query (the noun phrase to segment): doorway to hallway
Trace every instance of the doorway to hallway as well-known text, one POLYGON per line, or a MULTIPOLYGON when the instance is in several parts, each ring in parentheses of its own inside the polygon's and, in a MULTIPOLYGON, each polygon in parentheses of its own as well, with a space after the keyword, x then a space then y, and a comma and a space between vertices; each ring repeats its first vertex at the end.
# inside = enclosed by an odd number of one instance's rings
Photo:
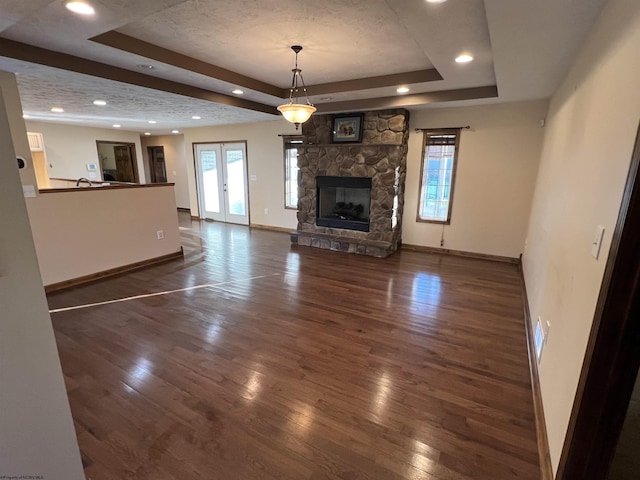
POLYGON ((166 165, 163 146, 147 146, 149 165, 150 179, 152 183, 167 183, 166 165))
POLYGON ((133 183, 139 183, 139 177, 134 143, 108 141, 96 140, 101 173, 103 181, 113 181, 133 183))

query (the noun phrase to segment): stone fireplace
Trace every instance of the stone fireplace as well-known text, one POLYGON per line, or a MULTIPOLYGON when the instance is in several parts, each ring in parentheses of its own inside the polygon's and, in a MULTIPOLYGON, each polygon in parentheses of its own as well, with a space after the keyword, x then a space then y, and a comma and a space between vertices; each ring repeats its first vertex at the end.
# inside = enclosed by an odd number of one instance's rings
POLYGON ((406 172, 406 160, 409 131, 409 112, 403 109, 364 112, 362 139, 361 143, 331 143, 333 115, 315 115, 302 126, 303 145, 298 146, 298 229, 290 235, 293 244, 381 257, 386 257, 396 251, 401 242, 402 218, 406 172))

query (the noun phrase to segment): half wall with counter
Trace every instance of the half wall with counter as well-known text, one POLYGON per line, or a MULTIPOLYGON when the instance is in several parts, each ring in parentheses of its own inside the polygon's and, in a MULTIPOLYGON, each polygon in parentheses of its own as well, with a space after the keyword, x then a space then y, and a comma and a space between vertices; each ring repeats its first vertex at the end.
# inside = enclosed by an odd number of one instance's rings
POLYGON ((182 252, 179 236, 178 222, 173 184, 152 184, 148 185, 106 186, 98 188, 65 188, 40 190, 38 197, 26 199, 30 221, 43 283, 49 291, 137 267, 145 264, 180 256, 182 252))

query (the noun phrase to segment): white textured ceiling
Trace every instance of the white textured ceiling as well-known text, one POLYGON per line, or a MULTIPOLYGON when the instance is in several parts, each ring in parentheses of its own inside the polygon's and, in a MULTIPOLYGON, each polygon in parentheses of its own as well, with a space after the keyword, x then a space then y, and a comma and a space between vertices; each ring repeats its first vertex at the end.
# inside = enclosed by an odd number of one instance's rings
MULTIPOLYGON (((287 74, 293 66, 294 56, 289 47, 293 44, 304 45, 300 60, 307 84, 314 84, 432 68, 431 62, 412 33, 408 31, 399 17, 385 0, 280 0, 274 1, 236 0, 232 6, 228 2, 217 0, 185 2, 128 24, 118 31, 167 48, 285 88, 289 86, 290 78, 287 74)), ((480 0, 465 0, 469 4, 483 5, 480 0)))
POLYGON ((107 127, 117 124, 124 130, 165 134, 175 129, 181 130, 190 127, 273 120, 275 116, 267 114, 145 88, 48 67, 10 60, 12 71, 20 72, 17 76, 23 111, 29 120, 79 124, 86 126, 107 127), (53 106, 63 106, 65 112, 61 114, 49 111, 53 106), (93 100, 106 100, 107 106, 95 106, 93 100), (201 116, 196 121, 192 116, 201 116), (150 125, 149 120, 158 122, 150 125))
MULTIPOLYGON (((289 47, 292 43, 305 46, 299 58, 307 85, 436 68, 444 80, 411 85, 411 94, 497 85, 500 102, 548 97, 556 87, 606 0, 449 0, 442 4, 429 4, 422 0, 240 0, 90 0, 98 14, 89 19, 68 13, 61 0, 0 0, 0 37, 140 72, 139 64, 154 64, 156 68, 146 74, 228 95, 234 84, 93 42, 90 38, 112 30, 283 88, 289 85, 294 56, 289 47), (476 61, 466 65, 455 64, 454 57, 462 51, 472 52, 476 61)), ((18 80, 25 113, 36 119, 105 126, 117 123, 130 130, 150 131, 146 121, 152 118, 173 128, 243 122, 277 118, 271 115, 121 83, 0 57, 0 69, 20 73, 18 80), (64 103, 66 113, 54 116, 49 110, 54 103, 64 103), (110 102, 107 108, 94 107, 90 101, 99 96, 110 102), (191 120, 192 115, 202 115, 201 121, 191 120)), ((343 92, 311 98, 316 103, 396 96, 395 86, 343 92)), ((277 105, 281 99, 246 88, 244 98, 268 105, 277 105)))
POLYGON ((607 0, 539 0, 531 1, 485 0, 488 22, 491 33, 494 61, 500 96, 514 101, 549 97, 555 90, 566 73, 585 38, 587 32, 591 29, 607 0))

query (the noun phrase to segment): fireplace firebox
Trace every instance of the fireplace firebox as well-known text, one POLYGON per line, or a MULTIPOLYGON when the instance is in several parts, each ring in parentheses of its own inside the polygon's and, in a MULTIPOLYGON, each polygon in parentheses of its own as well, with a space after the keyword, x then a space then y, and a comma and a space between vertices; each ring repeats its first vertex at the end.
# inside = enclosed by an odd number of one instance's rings
POLYGON ((317 194, 316 225, 321 226, 369 232, 370 226, 370 214, 372 178, 366 177, 316 176, 317 194))

